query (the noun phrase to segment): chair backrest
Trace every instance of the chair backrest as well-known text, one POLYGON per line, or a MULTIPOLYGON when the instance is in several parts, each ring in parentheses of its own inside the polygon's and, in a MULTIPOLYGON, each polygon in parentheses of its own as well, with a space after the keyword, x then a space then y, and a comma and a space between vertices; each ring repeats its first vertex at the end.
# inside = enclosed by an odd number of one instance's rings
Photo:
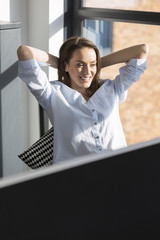
POLYGON ((22 161, 30 167, 30 168, 35 169, 48 166, 52 164, 53 164, 53 144, 54 128, 52 127, 38 140, 25 151, 19 155, 18 156, 22 161))

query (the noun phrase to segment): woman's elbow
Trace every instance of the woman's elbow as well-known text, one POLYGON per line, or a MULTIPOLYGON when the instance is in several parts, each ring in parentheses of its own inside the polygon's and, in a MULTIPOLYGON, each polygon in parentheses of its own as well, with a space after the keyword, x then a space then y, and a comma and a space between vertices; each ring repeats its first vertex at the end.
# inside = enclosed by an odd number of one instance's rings
POLYGON ((146 59, 149 52, 149 45, 145 43, 140 45, 140 49, 139 58, 144 59, 145 57, 146 59))
POLYGON ((24 46, 22 45, 18 47, 17 52, 18 59, 22 61, 32 59, 33 57, 33 53, 32 55, 30 48, 28 46, 24 46))

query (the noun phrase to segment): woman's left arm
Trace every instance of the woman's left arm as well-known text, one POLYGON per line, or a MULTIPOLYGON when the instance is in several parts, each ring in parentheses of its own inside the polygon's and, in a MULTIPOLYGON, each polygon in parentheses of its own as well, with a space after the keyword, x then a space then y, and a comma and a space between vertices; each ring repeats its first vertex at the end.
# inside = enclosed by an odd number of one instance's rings
POLYGON ((116 64, 121 63, 127 62, 131 59, 143 59, 147 58, 148 53, 149 49, 149 46, 146 44, 140 44, 138 45, 133 46, 117 51, 112 53, 101 58, 101 66, 102 68, 116 64))

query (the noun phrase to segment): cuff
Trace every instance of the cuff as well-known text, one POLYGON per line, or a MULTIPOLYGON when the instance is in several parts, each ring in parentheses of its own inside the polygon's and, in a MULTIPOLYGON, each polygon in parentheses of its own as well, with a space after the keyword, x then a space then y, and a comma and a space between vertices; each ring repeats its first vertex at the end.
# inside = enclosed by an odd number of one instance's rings
POLYGON ((35 59, 29 59, 31 60, 19 61, 19 69, 23 70, 28 69, 34 69, 41 66, 50 66, 50 64, 40 61, 37 62, 35 59))
POLYGON ((146 69, 146 65, 147 61, 146 63, 146 58, 144 59, 130 59, 128 63, 126 64, 128 64, 135 67, 138 66, 140 66, 144 68, 145 69, 146 69))

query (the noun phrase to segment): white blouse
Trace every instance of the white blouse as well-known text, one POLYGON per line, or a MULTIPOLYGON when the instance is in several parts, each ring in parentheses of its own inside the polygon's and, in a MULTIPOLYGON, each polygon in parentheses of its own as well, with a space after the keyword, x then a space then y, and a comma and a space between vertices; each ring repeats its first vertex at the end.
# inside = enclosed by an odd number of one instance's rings
POLYGON ((146 59, 132 59, 124 66, 119 69, 120 74, 113 80, 105 80, 101 86, 87 102, 80 93, 72 89, 61 82, 57 81, 49 82, 46 75, 42 70, 36 60, 32 59, 33 60, 19 61, 19 66, 18 70, 19 76, 28 86, 30 90, 44 109, 45 109, 54 128, 54 157, 53 161, 56 162, 62 161, 91 153, 97 153, 101 151, 118 149, 127 145, 121 124, 119 113, 119 103, 125 100, 128 88, 141 77, 140 76, 144 71, 146 67, 146 59))

